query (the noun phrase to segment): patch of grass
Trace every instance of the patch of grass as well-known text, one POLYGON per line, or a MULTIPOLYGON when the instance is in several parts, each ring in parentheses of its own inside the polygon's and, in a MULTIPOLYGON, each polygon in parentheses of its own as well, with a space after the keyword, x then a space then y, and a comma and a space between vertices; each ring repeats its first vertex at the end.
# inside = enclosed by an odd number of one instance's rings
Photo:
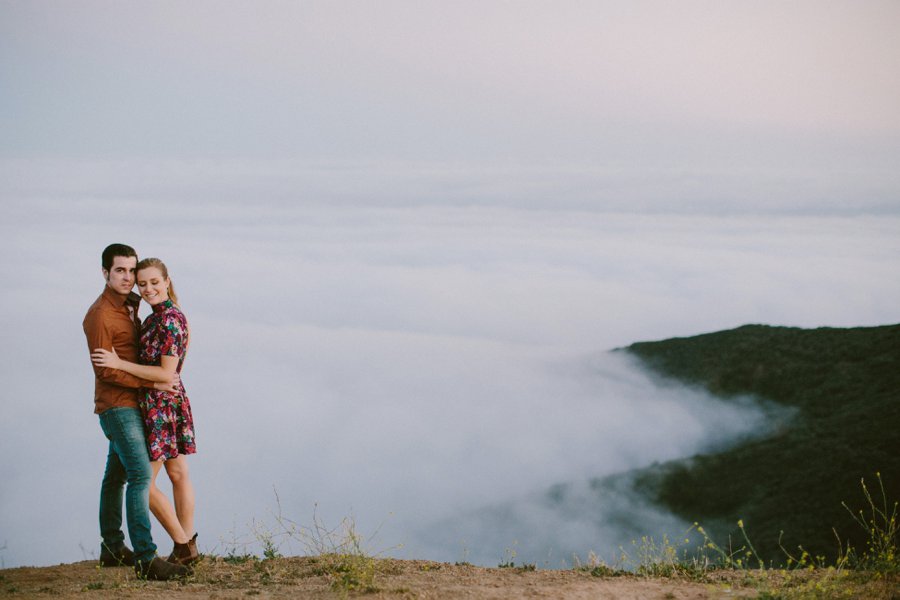
POLYGON ((257 560, 257 557, 251 554, 238 554, 230 553, 222 558, 226 563, 231 564, 242 564, 251 561, 257 560))
POLYGON ((574 569, 580 571, 584 571, 595 577, 611 577, 620 576, 627 573, 621 569, 609 566, 592 551, 588 553, 587 564, 583 564, 581 560, 578 556, 574 556, 574 569))
POLYGON ((372 593, 380 590, 375 584, 375 579, 377 572, 377 561, 373 558, 362 553, 343 553, 324 557, 327 562, 327 572, 332 576, 332 588, 338 591, 372 593))
POLYGON ((251 523, 251 530, 258 543, 262 546, 263 554, 263 558, 269 560, 282 557, 280 550, 280 545, 277 541, 278 536, 259 522, 254 519, 251 523))
MULTIPOLYGON (((532 571, 536 570, 536 563, 523 563, 516 565, 515 559, 517 555, 517 551, 513 547, 505 549, 505 560, 503 560, 498 564, 498 568, 505 569, 515 569, 521 572, 532 571)), ((512 545, 515 546, 516 542, 512 545)))
POLYGON ((332 589, 343 596, 353 593, 372 593, 380 591, 377 580, 380 574, 391 572, 392 566, 389 561, 379 558, 379 553, 369 550, 374 535, 367 537, 360 536, 353 516, 343 519, 336 528, 328 528, 314 509, 311 526, 303 526, 285 516, 276 490, 277 512, 273 512, 274 526, 255 519, 250 522, 248 534, 241 536, 232 533, 229 540, 220 539, 227 549, 225 557, 209 554, 211 560, 195 573, 195 580, 207 583, 217 583, 230 586, 253 581, 255 591, 259 594, 258 586, 285 585, 300 578, 325 576, 330 580, 332 589), (306 559, 298 562, 286 559, 282 548, 287 547, 293 552, 294 542, 302 545, 306 559), (256 556, 247 551, 251 546, 261 548, 262 556, 256 556), (222 564, 229 565, 232 569, 220 569, 222 564))
POLYGON ((510 569, 515 570, 521 572, 526 572, 535 571, 537 567, 535 563, 522 563, 517 565, 515 562, 510 561, 505 563, 499 563, 497 568, 504 569, 510 569))
POLYGON ((695 525, 685 533, 679 541, 674 542, 665 534, 659 541, 649 535, 633 541, 630 551, 620 547, 620 563, 624 569, 629 570, 646 577, 678 577, 698 581, 704 580, 705 573, 715 567, 706 552, 692 544, 690 537, 695 528, 702 535, 702 529, 695 525))
MULTIPOLYGON (((793 553, 781 546, 786 559, 780 567, 763 559, 751 540, 743 521, 736 522, 742 538, 739 546, 733 546, 731 539, 725 547, 716 542, 702 526, 695 524, 678 543, 673 543, 665 535, 660 542, 646 536, 632 543, 632 553, 622 551, 621 563, 639 575, 668 578, 675 577, 711 583, 728 573, 742 575, 741 584, 755 587, 763 599, 798 600, 826 598, 879 599, 900 600, 900 559, 898 555, 898 502, 889 502, 880 474, 875 474, 878 484, 877 493, 873 495, 863 479, 860 483, 867 508, 855 511, 842 503, 865 533, 865 544, 858 550, 849 543, 843 543, 835 531, 838 549, 835 559, 811 553, 800 546, 793 553), (702 543, 691 550, 691 535, 694 531, 702 537, 702 543)), ((610 569, 592 557, 592 565, 602 577, 610 569)))
POLYGON ((381 590, 376 583, 377 576, 386 568, 379 557, 384 551, 374 552, 369 549, 378 530, 370 536, 364 537, 359 533, 353 516, 347 517, 335 528, 327 527, 314 510, 311 527, 303 526, 284 516, 278 500, 278 510, 275 519, 282 535, 303 545, 309 555, 318 557, 317 568, 320 572, 331 577, 333 590, 346 594, 350 592, 373 593, 381 590))
POLYGON ((228 537, 222 536, 219 537, 219 543, 224 549, 224 556, 217 552, 218 546, 207 554, 212 558, 220 558, 229 564, 242 564, 250 561, 257 560, 256 556, 248 551, 257 541, 258 532, 263 528, 255 519, 250 522, 249 527, 250 533, 239 536, 236 532, 237 527, 235 525, 228 533, 228 537))
POLYGON ((608 566, 604 565, 598 565, 591 568, 586 568, 587 571, 591 576, 596 577, 604 578, 622 576, 622 571, 614 569, 608 566))
POLYGON ((274 523, 273 528, 256 519, 251 521, 249 535, 238 537, 233 532, 229 540, 219 540, 229 549, 222 561, 234 565, 252 563, 261 585, 268 585, 284 579, 286 574, 274 572, 280 563, 277 559, 284 558, 283 545, 298 541, 307 556, 312 557, 308 575, 326 575, 332 579, 332 589, 342 593, 356 592, 369 593, 379 591, 376 581, 377 576, 387 568, 379 557, 381 553, 370 551, 370 544, 377 532, 365 538, 359 534, 353 516, 347 517, 335 528, 329 528, 319 517, 314 509, 311 526, 303 526, 283 514, 280 500, 276 489, 275 494, 277 510, 273 513, 274 523), (255 545, 262 548, 261 559, 247 552, 248 548, 255 545))
POLYGON ((841 503, 852 516, 854 520, 867 534, 865 548, 855 560, 856 568, 867 569, 883 575, 895 575, 900 573, 900 555, 898 555, 898 539, 900 531, 900 522, 898 522, 898 502, 894 501, 891 507, 886 493, 880 472, 876 472, 876 478, 879 486, 880 498, 873 498, 863 478, 860 482, 868 507, 855 512, 848 507, 846 503, 841 503))

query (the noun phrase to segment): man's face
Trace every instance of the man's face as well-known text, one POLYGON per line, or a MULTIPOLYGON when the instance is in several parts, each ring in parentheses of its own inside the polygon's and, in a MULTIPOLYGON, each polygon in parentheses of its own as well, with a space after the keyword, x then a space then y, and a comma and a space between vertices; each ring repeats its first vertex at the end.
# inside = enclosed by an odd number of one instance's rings
POLYGON ((135 269, 137 262, 136 257, 129 257, 115 256, 110 271, 104 269, 103 272, 107 282, 107 286, 115 292, 126 297, 131 291, 135 282, 135 269))

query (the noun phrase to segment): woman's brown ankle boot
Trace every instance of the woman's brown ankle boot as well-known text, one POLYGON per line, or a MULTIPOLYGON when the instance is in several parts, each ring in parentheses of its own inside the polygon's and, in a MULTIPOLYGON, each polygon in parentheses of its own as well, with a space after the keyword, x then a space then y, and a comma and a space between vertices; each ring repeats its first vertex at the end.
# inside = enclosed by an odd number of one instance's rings
POLYGON ((199 560, 199 554, 196 543, 197 533, 186 543, 175 543, 173 550, 167 559, 167 562, 188 566, 199 560))

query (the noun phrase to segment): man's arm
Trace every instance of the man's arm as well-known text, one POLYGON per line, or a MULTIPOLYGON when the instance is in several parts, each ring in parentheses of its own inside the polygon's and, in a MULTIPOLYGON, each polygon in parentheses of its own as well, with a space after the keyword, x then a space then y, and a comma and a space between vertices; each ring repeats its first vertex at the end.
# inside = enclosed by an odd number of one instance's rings
MULTIPOLYGON (((113 349, 111 333, 97 312, 91 312, 84 321, 84 330, 87 340, 89 352, 96 348, 113 349)), ((100 367, 92 364, 96 378, 106 383, 128 388, 154 387, 154 382, 136 377, 122 370, 100 367)))

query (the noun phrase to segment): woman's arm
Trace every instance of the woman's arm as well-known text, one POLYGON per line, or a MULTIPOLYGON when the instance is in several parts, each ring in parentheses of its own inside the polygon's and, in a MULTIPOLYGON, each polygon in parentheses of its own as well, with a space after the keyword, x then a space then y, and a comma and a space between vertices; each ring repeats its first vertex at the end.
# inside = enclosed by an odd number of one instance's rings
POLYGON ((99 347, 91 355, 92 360, 96 366, 121 370, 140 378, 155 382, 171 382, 178 366, 178 356, 162 355, 161 360, 161 366, 141 365, 124 360, 118 357, 114 349, 110 351, 99 347))

